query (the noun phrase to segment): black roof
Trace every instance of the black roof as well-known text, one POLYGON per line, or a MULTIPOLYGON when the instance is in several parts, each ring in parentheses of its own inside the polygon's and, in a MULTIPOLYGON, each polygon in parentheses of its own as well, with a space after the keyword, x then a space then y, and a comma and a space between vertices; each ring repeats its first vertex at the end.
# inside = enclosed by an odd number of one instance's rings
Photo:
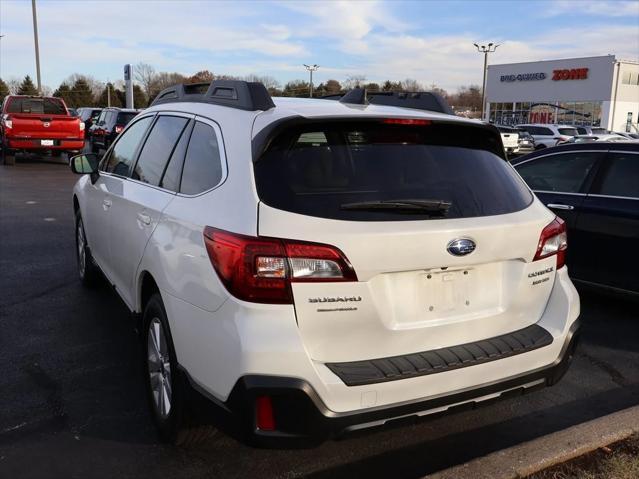
POLYGON ((614 142, 596 141, 597 142, 577 143, 567 143, 552 147, 539 149, 529 154, 518 157, 512 160, 511 163, 516 165, 517 164, 537 157, 544 156, 550 153, 576 151, 582 151, 586 150, 591 151, 605 151, 609 150, 639 152, 639 142, 629 142, 618 141, 614 142))

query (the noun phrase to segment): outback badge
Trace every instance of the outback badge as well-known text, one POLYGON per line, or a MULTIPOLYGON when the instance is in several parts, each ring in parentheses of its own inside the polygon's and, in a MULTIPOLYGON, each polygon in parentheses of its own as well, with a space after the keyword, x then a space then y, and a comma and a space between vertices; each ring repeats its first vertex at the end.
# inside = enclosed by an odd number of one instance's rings
POLYGON ((475 250, 476 246, 475 242, 471 239, 467 238, 458 238, 449 242, 447 246, 447 250, 451 255, 456 256, 462 256, 467 255, 471 253, 475 250))

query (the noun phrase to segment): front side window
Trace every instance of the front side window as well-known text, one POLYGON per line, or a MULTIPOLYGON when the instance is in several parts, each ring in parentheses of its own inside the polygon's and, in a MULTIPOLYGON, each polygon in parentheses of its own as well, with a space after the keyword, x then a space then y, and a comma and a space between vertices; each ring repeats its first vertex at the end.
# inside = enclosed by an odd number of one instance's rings
POLYGON ((355 221, 395 221, 462 218, 503 214, 521 210, 532 202, 532 196, 521 180, 507 163, 493 152, 492 135, 487 135, 484 129, 443 124, 415 125, 392 124, 377 120, 365 122, 333 122, 292 127, 275 137, 266 152, 255 162, 254 171, 258 195, 262 201, 273 208, 314 217, 355 221))
POLYGON ((160 116, 153 126, 141 151, 133 172, 131 176, 132 178, 158 187, 165 168, 169 157, 174 148, 176 143, 188 121, 186 118, 173 116, 160 116))
POLYGON ((603 195, 633 198, 639 198, 639 154, 625 153, 609 153, 610 162, 601 184, 595 193, 603 195))
POLYGON ((122 176, 128 177, 134 158, 135 153, 151 122, 154 117, 150 116, 142 119, 135 123, 125 132, 119 137, 117 142, 114 146, 106 163, 104 170, 107 172, 122 176))
POLYGON ((182 175, 180 191, 181 193, 190 195, 199 194, 212 188, 219 184, 222 178, 222 167, 219 148, 216 134, 214 130, 210 125, 200 122, 196 122, 192 132, 185 159, 182 175))
POLYGON ((599 157, 600 153, 586 152, 573 152, 569 153, 559 154, 544 157, 529 161, 516 166, 517 170, 532 190, 572 193, 579 192, 585 179, 599 157))

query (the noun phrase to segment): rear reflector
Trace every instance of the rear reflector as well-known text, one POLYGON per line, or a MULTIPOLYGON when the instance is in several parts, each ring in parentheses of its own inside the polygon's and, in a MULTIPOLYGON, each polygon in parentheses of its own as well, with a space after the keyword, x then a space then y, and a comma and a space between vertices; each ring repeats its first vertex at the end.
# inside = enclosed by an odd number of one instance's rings
POLYGON ((543 259, 557 254, 557 263, 556 268, 559 269, 565 265, 565 258, 567 247, 567 235, 565 223, 561 218, 557 217, 544 228, 541 233, 536 254, 533 261, 543 259))
POLYGON ((292 304, 291 282, 318 282, 357 281, 357 277, 353 268, 340 250, 332 246, 321 244, 274 238, 254 237, 232 233, 207 226, 204 231, 204 241, 210 260, 220 279, 230 293, 239 299, 253 302, 279 304, 292 304))
POLYGON ((258 396, 255 401, 255 405, 256 425, 257 429, 264 431, 275 431, 275 418, 274 418, 272 402, 270 396, 258 396))
POLYGON ((388 124, 408 125, 423 126, 430 125, 432 121, 424 119, 416 119, 394 118, 387 118, 382 120, 383 123, 388 124))

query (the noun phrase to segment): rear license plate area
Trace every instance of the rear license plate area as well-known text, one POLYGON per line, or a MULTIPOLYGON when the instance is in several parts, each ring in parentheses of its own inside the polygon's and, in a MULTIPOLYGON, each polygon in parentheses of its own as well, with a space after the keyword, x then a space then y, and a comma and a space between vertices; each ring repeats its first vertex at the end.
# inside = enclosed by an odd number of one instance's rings
POLYGON ((48 139, 43 139, 41 140, 40 141, 40 145, 43 146, 54 146, 56 141, 48 139))

